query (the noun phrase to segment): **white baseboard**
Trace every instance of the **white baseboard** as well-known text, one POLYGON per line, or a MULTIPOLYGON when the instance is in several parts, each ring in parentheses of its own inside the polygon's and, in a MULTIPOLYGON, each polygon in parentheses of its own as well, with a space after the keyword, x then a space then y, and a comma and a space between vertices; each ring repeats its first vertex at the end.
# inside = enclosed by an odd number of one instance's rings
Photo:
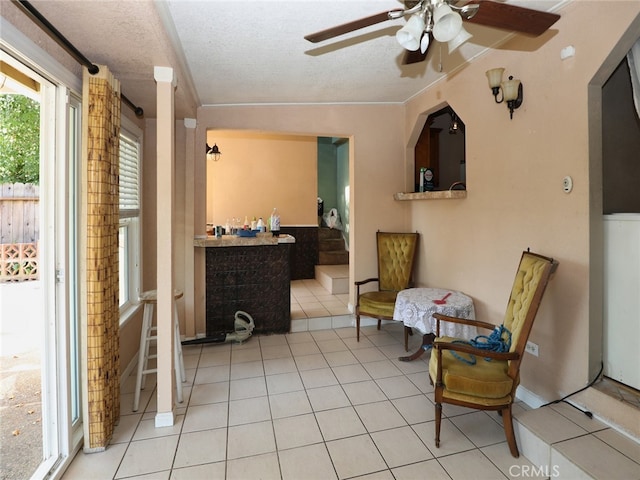
POLYGON ((547 401, 541 397, 522 386, 518 385, 516 392, 516 398, 522 401, 526 404, 533 409, 538 408, 547 403, 547 401))

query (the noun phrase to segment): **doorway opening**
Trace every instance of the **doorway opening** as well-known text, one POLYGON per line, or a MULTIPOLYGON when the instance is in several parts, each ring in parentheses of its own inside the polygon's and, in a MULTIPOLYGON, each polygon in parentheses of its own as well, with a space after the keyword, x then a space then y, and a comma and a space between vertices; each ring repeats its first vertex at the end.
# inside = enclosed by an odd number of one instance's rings
POLYGON ((223 226, 246 219, 250 223, 261 218, 267 223, 272 210, 276 206, 280 219, 280 233, 292 235, 297 240, 291 246, 291 306, 292 328, 299 322, 307 322, 309 318, 321 318, 330 321, 333 316, 349 314, 348 305, 349 272, 348 257, 350 181, 349 177, 350 143, 348 138, 237 130, 213 129, 207 131, 207 145, 217 145, 221 154, 218 160, 207 160, 207 196, 206 221, 209 226, 223 226), (330 259, 321 268, 332 270, 340 269, 341 293, 318 281, 316 274, 320 253, 319 230, 330 230, 339 237, 326 244, 324 256, 330 259), (323 215, 319 211, 319 197, 324 201, 324 215, 336 210, 340 221, 340 229, 323 227, 323 215), (338 244, 342 253, 327 253, 338 244), (340 263, 335 263, 336 255, 341 255, 340 263))
POLYGON ((590 256, 589 261, 590 287, 589 378, 598 378, 599 372, 604 374, 586 394, 591 409, 624 430, 637 433, 637 414, 640 407, 640 393, 630 377, 618 382, 628 376, 617 366, 634 365, 634 358, 638 358, 635 344, 629 349, 628 340, 638 337, 633 333, 640 331, 637 313, 633 311, 633 304, 638 301, 637 295, 627 296, 616 306, 614 297, 618 292, 616 286, 628 271, 636 278, 636 292, 640 270, 640 248, 637 240, 632 249, 616 252, 618 219, 610 217, 619 213, 639 214, 635 184, 640 180, 640 171, 637 167, 637 147, 640 143, 640 119, 633 106, 633 100, 628 87, 629 77, 624 78, 626 57, 632 47, 638 40, 637 33, 640 26, 639 15, 620 39, 589 84, 590 192, 590 256), (621 362, 615 358, 622 351, 627 352, 621 362), (621 265, 618 254, 624 255, 621 268, 615 267, 621 265), (617 341, 620 333, 624 334, 622 342, 617 341), (621 105, 627 113, 621 117, 621 105), (617 142, 615 138, 623 138, 623 143, 617 142), (629 147, 635 142, 636 147, 629 147), (612 378, 621 375, 619 379, 612 378))
POLYGON ((315 267, 314 278, 332 295, 338 295, 349 294, 349 233, 350 227, 349 216, 350 208, 349 155, 349 139, 340 137, 318 137, 318 222, 319 226, 318 237, 318 257, 315 267))
POLYGON ((624 401, 629 401, 640 409, 640 372, 636 367, 640 362, 640 355, 633 339, 640 337, 640 318, 636 313, 640 308, 640 300, 637 293, 640 289, 640 191, 636 188, 640 178, 640 166, 637 161, 637 153, 640 149, 640 119, 633 103, 633 91, 629 61, 625 58, 613 72, 602 88, 603 197, 604 249, 604 282, 603 375, 612 381, 607 383, 606 388, 624 401))

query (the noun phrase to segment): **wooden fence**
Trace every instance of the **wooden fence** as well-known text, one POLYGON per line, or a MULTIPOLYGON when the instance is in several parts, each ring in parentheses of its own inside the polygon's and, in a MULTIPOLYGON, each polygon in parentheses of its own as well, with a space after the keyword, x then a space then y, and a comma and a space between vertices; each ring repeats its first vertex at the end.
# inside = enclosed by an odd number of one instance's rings
POLYGON ((38 278, 39 207, 39 185, 15 183, 0 185, 0 282, 13 281, 34 280, 38 278))

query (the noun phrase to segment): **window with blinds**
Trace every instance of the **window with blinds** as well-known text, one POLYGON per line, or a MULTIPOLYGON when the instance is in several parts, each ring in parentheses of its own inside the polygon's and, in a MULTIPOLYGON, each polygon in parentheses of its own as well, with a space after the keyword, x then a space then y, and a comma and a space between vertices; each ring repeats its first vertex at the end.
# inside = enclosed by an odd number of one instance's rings
POLYGON ((120 155, 119 204, 120 218, 126 218, 137 217, 140 211, 139 200, 139 144, 137 139, 133 139, 121 133, 120 138, 120 155))
POLYGON ((120 321, 121 325, 134 315, 137 307, 137 299, 140 292, 141 266, 141 204, 140 177, 142 158, 142 132, 123 118, 123 127, 120 134, 119 208, 119 291, 120 321))

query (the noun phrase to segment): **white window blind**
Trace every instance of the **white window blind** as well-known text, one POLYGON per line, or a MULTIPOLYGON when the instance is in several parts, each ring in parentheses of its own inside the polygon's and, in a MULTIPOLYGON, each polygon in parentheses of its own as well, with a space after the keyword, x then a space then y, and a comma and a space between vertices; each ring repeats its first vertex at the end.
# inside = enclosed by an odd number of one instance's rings
POLYGON ((139 194, 139 142, 122 134, 120 136, 120 161, 119 184, 119 202, 120 218, 126 218, 137 217, 140 211, 139 194))

